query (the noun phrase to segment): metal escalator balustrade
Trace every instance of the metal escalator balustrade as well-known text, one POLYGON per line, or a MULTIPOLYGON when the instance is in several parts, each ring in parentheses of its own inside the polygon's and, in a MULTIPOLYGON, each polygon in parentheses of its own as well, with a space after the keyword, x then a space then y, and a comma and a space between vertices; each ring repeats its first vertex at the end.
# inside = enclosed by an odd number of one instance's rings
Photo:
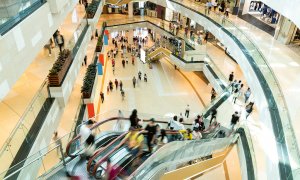
POLYGON ((169 171, 168 168, 169 167, 171 171, 178 164, 184 163, 198 158, 207 156, 212 154, 218 152, 222 151, 236 141, 237 137, 234 136, 232 137, 218 139, 214 139, 190 141, 176 141, 169 143, 165 145, 156 152, 141 165, 135 172, 130 175, 129 179, 139 180, 142 179, 156 179, 162 176, 165 172, 169 171))

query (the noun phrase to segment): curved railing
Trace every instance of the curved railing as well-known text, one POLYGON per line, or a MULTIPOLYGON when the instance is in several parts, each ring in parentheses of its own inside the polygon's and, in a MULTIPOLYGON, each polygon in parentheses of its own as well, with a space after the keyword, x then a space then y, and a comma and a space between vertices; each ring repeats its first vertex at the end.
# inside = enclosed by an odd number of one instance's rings
MULTIPOLYGON (((78 145, 77 141, 81 141, 80 140, 81 135, 79 134, 69 142, 66 148, 66 153, 69 157, 73 157, 77 156, 77 154, 73 155, 75 154, 71 154, 71 147, 74 145, 78 147, 78 145)), ((118 117, 111 117, 113 118, 109 118, 105 120, 95 123, 91 128, 91 130, 93 130, 100 126, 101 125, 105 123, 110 121, 117 120, 120 118, 118 117)))
MULTIPOLYGON (((73 157, 77 156, 77 153, 76 153, 78 149, 74 147, 81 147, 80 140, 81 135, 79 134, 71 140, 68 144, 66 148, 66 153, 69 157, 73 157), (73 148, 76 150, 73 152, 71 152, 72 150, 73 148)), ((119 120, 124 121, 124 120, 128 121, 129 119, 130 118, 120 117, 112 117, 96 123, 91 127, 91 130, 94 130, 98 128, 99 126, 111 121, 115 121, 119 120)), ((169 123, 166 121, 162 121, 156 120, 155 122, 159 124, 161 123, 165 124, 169 123)), ((193 124, 189 123, 182 123, 187 126, 191 126, 193 124)), ((149 122, 149 120, 147 119, 142 119, 142 122, 149 122)))
MULTIPOLYGON (((187 3, 183 4, 182 0, 168 0, 171 2, 177 4, 205 17, 210 20, 218 26, 235 41, 242 50, 259 80, 260 83, 266 97, 272 121, 274 135, 275 133, 276 141, 279 143, 280 147, 278 145, 278 153, 279 159, 282 159, 286 164, 290 164, 289 159, 295 160, 295 167, 293 164, 293 169, 299 168, 300 157, 299 150, 291 120, 289 113, 287 104, 285 100, 284 95, 281 88, 279 83, 271 67, 268 62, 265 58, 263 54, 251 39, 239 28, 231 21, 220 14, 216 13, 212 11, 208 12, 207 8, 203 5, 200 5, 194 2, 187 3), (286 159, 289 155, 290 158, 286 159)), ((285 170, 282 170, 283 175, 290 177, 292 173, 286 174, 284 172, 285 170)))
MULTIPOLYGON (((107 160, 110 156, 113 153, 118 149, 124 145, 126 143, 127 139, 128 138, 124 138, 121 142, 110 151, 97 162, 94 167, 93 172, 94 173, 92 173, 94 177, 99 178, 97 177, 96 176, 97 170, 101 164, 107 160)), ((145 130, 141 130, 138 134, 142 134, 144 131, 145 130)))
POLYGON ((126 136, 128 132, 125 132, 118 137, 109 143, 109 144, 102 148, 98 149, 90 159, 89 159, 87 167, 87 171, 90 173, 93 173, 93 170, 91 170, 91 165, 92 167, 93 163, 98 156, 102 153, 108 148, 114 144, 118 141, 125 137, 126 136))
MULTIPOLYGON (((99 178, 96 173, 97 173, 97 171, 100 165, 104 163, 113 153, 125 144, 127 139, 123 139, 121 142, 108 153, 99 160, 95 165, 93 169, 93 173, 92 174, 95 178, 99 178)), ((178 131, 166 130, 166 134, 172 135, 177 134, 181 134, 178 131)), ((141 134, 143 134, 147 132, 147 131, 141 129, 137 136, 137 137, 141 134)), ((88 171, 90 168, 89 166, 88 171)))
POLYGON ((172 163, 175 165, 181 162, 187 162, 194 159, 210 155, 214 152, 222 151, 234 142, 235 137, 231 137, 227 138, 224 138, 212 140, 211 139, 191 141, 176 141, 169 143, 165 145, 157 151, 149 158, 129 176, 129 179, 155 179, 159 177, 153 178, 153 175, 159 171, 159 169, 164 169, 164 165, 172 163))

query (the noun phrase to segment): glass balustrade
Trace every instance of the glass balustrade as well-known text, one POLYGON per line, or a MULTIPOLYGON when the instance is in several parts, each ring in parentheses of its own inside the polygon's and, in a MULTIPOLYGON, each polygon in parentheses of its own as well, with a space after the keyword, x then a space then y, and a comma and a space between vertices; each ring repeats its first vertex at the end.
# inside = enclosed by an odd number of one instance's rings
POLYGON ((296 139, 294 130, 292 126, 291 120, 286 102, 281 88, 276 76, 273 71, 271 67, 260 50, 244 31, 237 27, 234 22, 227 18, 223 14, 212 11, 208 11, 204 4, 196 3, 191 0, 170 0, 171 2, 175 2, 185 7, 190 9, 196 13, 200 13, 205 15, 218 24, 222 28, 229 33, 228 35, 232 37, 232 38, 248 56, 248 60, 253 68, 260 83, 265 92, 265 95, 268 100, 269 111, 272 118, 272 122, 276 124, 275 126, 278 127, 282 124, 282 128, 273 129, 278 143, 281 142, 284 138, 287 145, 286 147, 291 160, 293 160, 293 164, 292 169, 295 170, 300 168, 300 159, 299 148, 296 139))
POLYGON ((230 138, 214 139, 203 140, 191 141, 177 141, 169 143, 165 145, 161 148, 152 156, 143 163, 129 178, 136 179, 151 179, 155 176, 158 177, 161 175, 156 175, 157 172, 170 166, 174 167, 177 164, 190 161, 191 160, 196 159, 200 157, 204 157, 219 152, 223 151, 231 145, 234 141, 235 137, 228 137, 230 138))
POLYGON ((29 15, 36 10, 46 2, 46 0, 2 0, 0 3, 0 34, 2 35, 9 31, 12 28, 18 23, 20 22, 29 15))
MULTIPOLYGON (((47 84, 47 80, 45 80, 37 92, 27 108, 24 112, 20 119, 18 123, 10 134, 9 138, 6 141, 2 147, 0 153, 0 161, 4 163, 0 163, 0 169, 3 170, 8 169, 20 148, 23 142, 26 141, 26 137, 39 112, 43 107, 44 109, 44 103, 49 96, 48 91, 47 84)), ((4 177, 0 176, 0 179, 4 177)), ((30 143, 32 142, 27 142, 30 143)))
MULTIPOLYGON (((44 103, 49 96, 48 91, 48 84, 47 80, 45 80, 28 106, 21 117, 18 123, 3 146, 0 152, 0 161, 8 163, 0 163, 0 170, 8 169, 20 148, 22 144, 26 139, 26 137, 39 112, 44 107, 44 103)), ((72 50, 73 56, 75 56, 77 52, 88 29, 88 25, 86 19, 82 19, 81 23, 78 26, 74 32, 74 34, 71 39, 67 42, 66 48, 72 50)), ((27 142, 30 143, 32 142, 27 142)))

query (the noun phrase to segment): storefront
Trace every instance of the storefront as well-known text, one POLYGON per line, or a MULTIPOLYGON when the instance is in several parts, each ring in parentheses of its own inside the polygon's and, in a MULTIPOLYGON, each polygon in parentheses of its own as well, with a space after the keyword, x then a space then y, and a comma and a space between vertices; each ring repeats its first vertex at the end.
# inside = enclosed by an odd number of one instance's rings
POLYGON ((241 0, 239 4, 240 4, 239 7, 238 16, 248 22, 266 32, 273 36, 274 36, 276 27, 280 17, 280 14, 270 7, 262 2, 258 0, 241 0))

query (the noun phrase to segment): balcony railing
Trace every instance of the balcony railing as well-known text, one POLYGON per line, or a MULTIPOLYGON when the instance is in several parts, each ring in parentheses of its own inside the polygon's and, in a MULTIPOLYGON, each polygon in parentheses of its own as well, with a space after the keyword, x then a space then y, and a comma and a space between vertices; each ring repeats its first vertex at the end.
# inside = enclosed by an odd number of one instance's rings
POLYGON ((0 13, 1 17, 0 26, 0 34, 3 35, 15 26, 32 13, 40 7, 45 3, 46 3, 46 0, 16 0, 13 4, 7 5, 3 2, 4 6, 0 7, 0 13))

